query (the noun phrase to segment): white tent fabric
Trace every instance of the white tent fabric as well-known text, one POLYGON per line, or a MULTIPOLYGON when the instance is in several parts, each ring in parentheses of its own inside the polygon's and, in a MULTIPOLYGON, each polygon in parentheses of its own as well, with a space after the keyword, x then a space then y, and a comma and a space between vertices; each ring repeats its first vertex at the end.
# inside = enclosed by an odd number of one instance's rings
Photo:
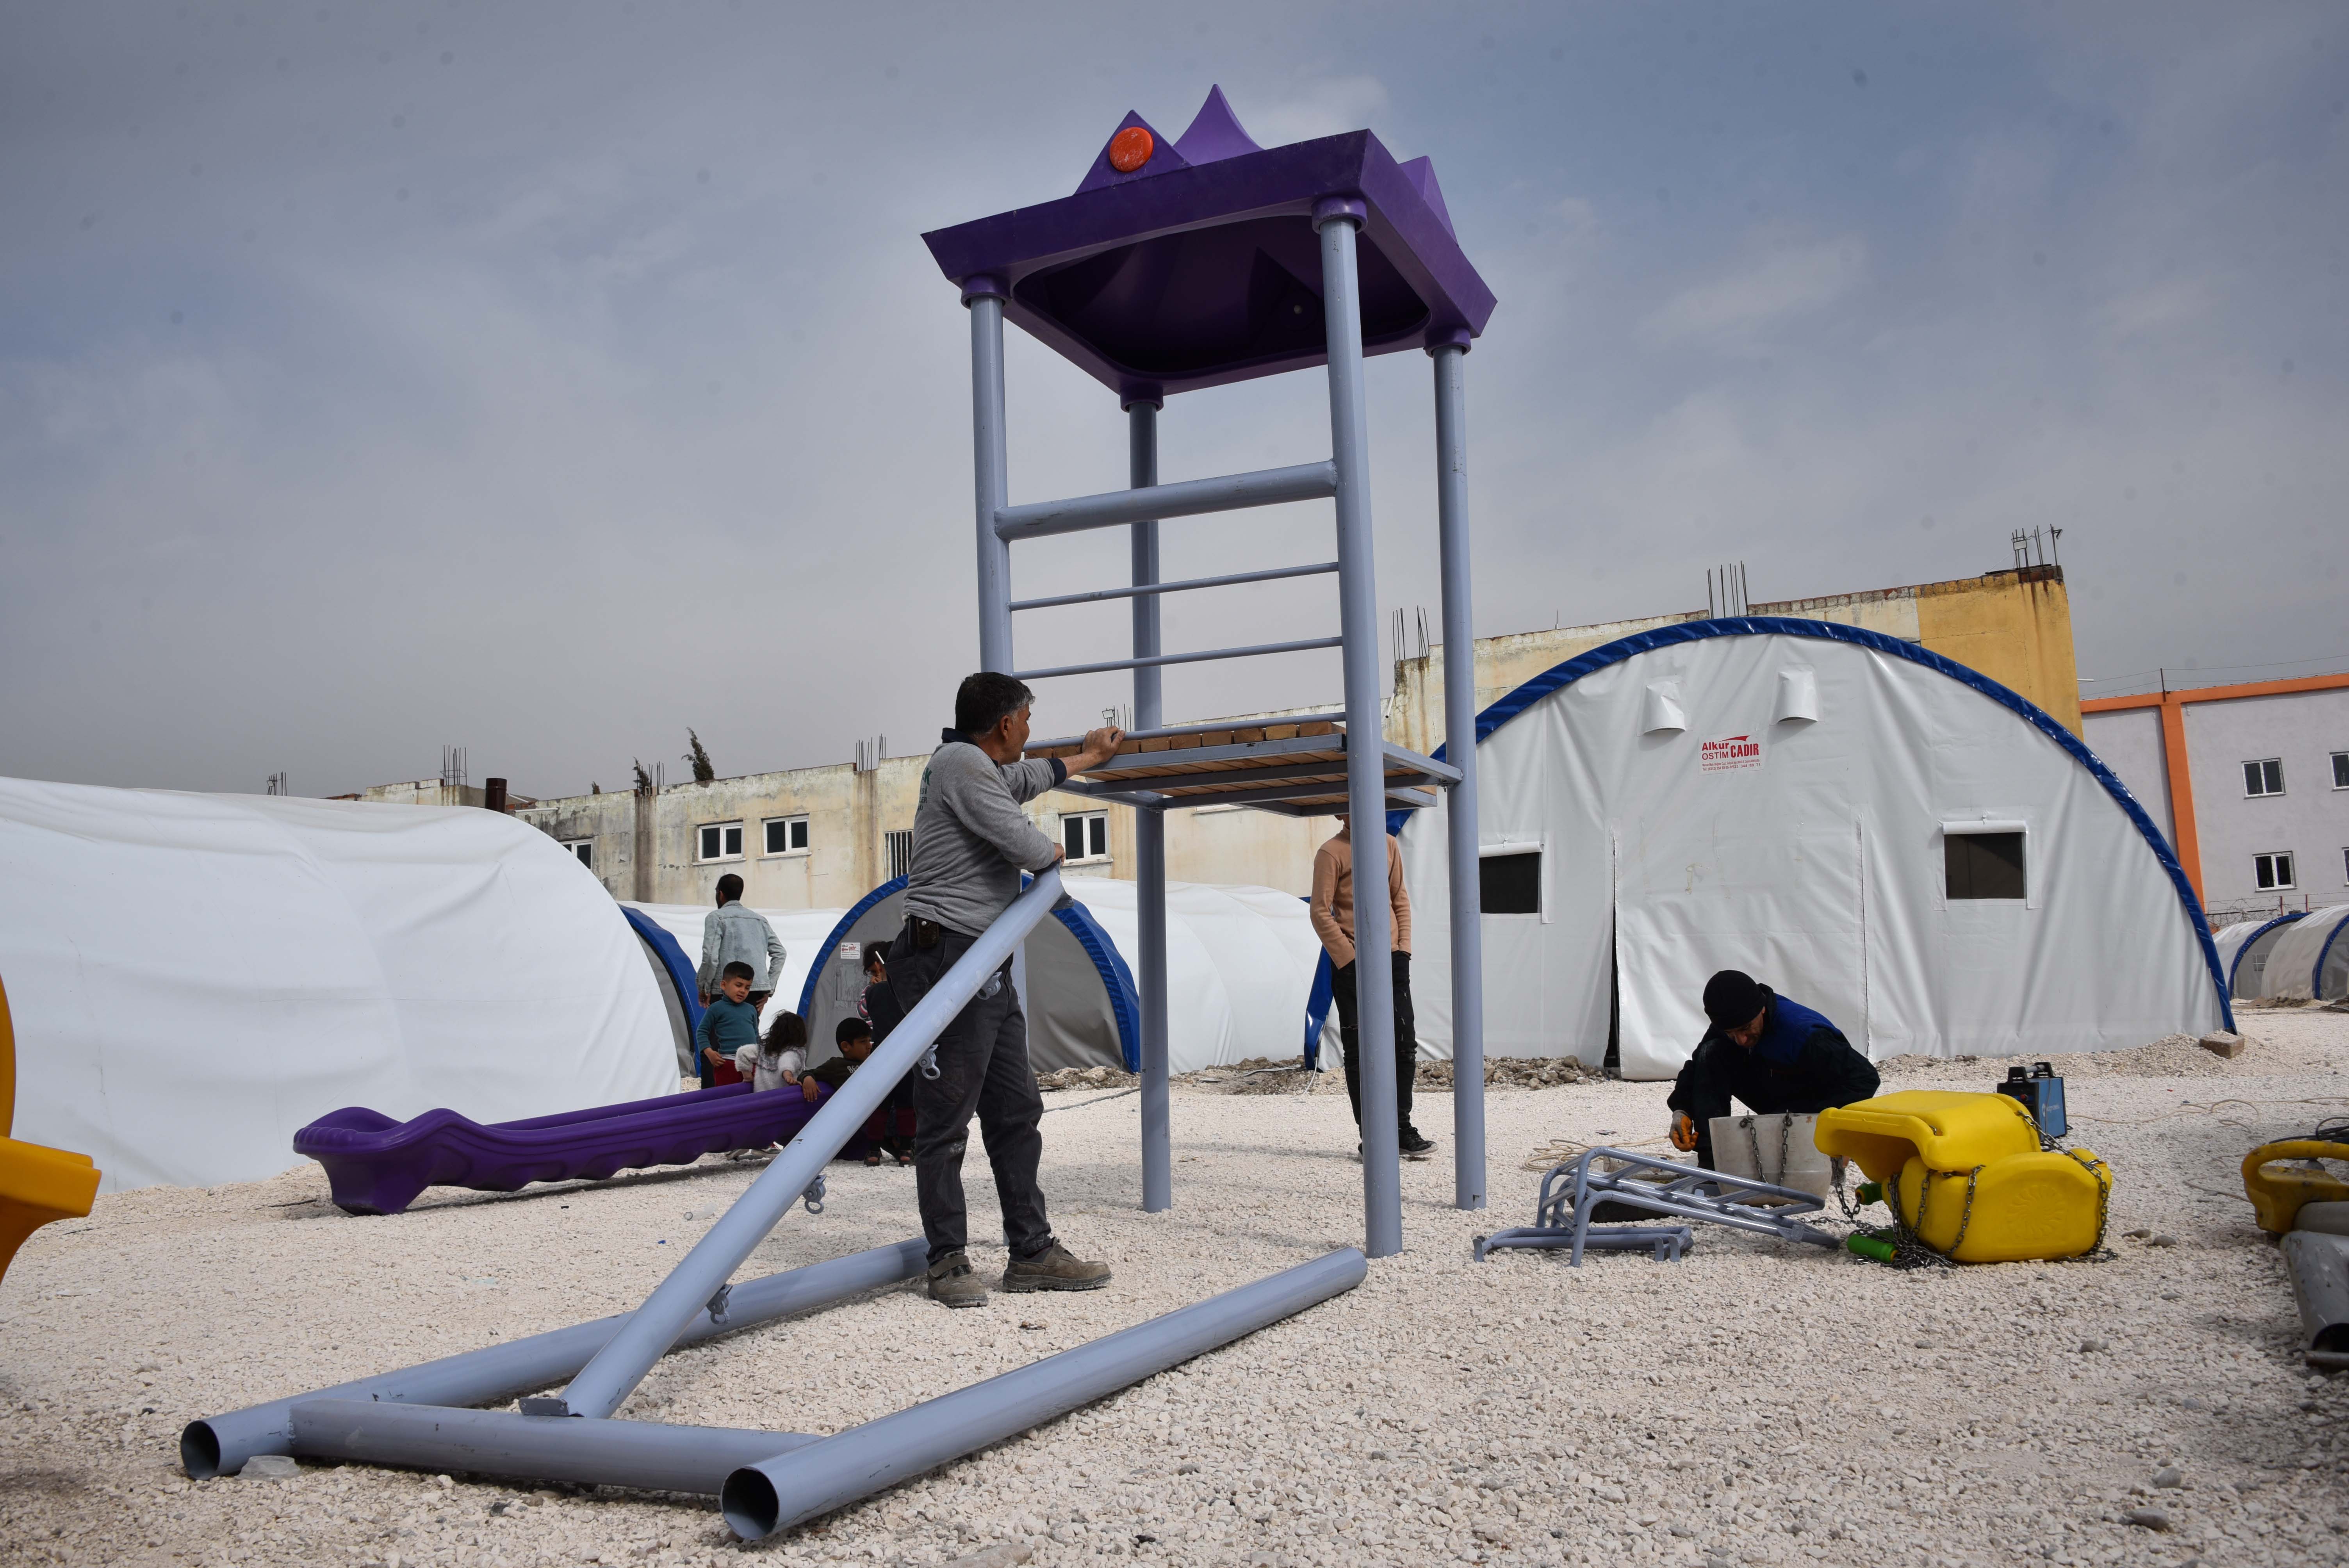
MULTIPOLYGON (((1170 1068, 1179 1074, 1255 1057, 1287 1058, 1299 1055, 1308 1000, 1321 950, 1303 900, 1266 887, 1169 882, 1166 888, 1170 1068)), ((1070 880, 1068 891, 1089 909, 1139 975, 1138 885, 1131 882, 1089 878, 1070 880)), ((1335 1022, 1326 1025, 1326 1038, 1335 1042, 1335 1022)))
POLYGON ((2233 923, 2214 934, 2213 939, 2221 974, 2228 976, 2233 999, 2255 999, 2267 995, 2268 962, 2280 937, 2302 917, 2296 913, 2281 917, 2271 916, 2233 923))
POLYGON ((2292 1000, 2338 1000, 2349 995, 2349 903, 2319 909, 2280 930, 2267 955, 2261 995, 2270 998, 2292 1000))
MULTIPOLYGON (((2166 853, 2084 759, 1968 671, 1855 629, 1776 619, 1695 624, 1594 650, 1495 704, 1478 755, 1483 853, 1540 855, 1537 912, 1482 917, 1487 1053, 1601 1060, 1609 1035, 1610 977, 1619 983, 1619 1058, 1627 1077, 1671 1077, 1703 1034, 1700 991, 1714 970, 1738 967, 1832 1018, 1869 1056, 2044 1053, 2126 1047, 2170 1032, 2219 1028, 2224 1016, 2199 920, 2166 853), (1952 834, 2021 832, 2027 861, 2023 899, 1950 898, 1943 859, 1952 834), (1678 725, 1648 723, 1649 692, 1676 687, 1678 725), (1790 686, 1808 694, 1807 712, 1779 712, 1790 686)), ((1448 1057, 1452 1035, 1444 810, 1413 812, 1401 833, 1416 923, 1414 993, 1422 1048, 1448 1057)))
POLYGON ((109 1191, 160 1183, 203 1185, 263 1178, 293 1166, 292 1134, 321 1114, 357 1103, 402 1119, 443 1106, 483 1122, 527 1118, 674 1090, 669 1030, 639 943, 591 872, 535 829, 484 810, 118 789, 0 779, 0 973, 8 987, 18 1050, 17 1138, 91 1155, 109 1191))
MULTIPOLYGON (((785 949, 786 962, 760 1018, 762 1031, 778 1012, 796 1009, 807 975, 828 934, 845 911, 835 909, 760 909, 755 912, 767 918, 785 949)), ((714 906, 667 904, 619 901, 645 914, 678 941, 689 965, 698 966, 702 952, 704 923, 714 906)))

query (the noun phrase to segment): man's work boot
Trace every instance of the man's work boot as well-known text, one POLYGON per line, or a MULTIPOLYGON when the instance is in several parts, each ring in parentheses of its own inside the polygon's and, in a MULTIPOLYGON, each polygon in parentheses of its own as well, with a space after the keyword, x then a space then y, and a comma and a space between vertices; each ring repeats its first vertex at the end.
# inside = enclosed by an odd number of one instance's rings
POLYGON ((988 1292, 971 1266, 965 1253, 955 1252, 928 1267, 926 1290, 931 1299, 951 1308, 976 1307, 985 1304, 988 1292))
POLYGON ((1032 1259, 1012 1261, 1007 1265, 1000 1285, 1007 1293, 1043 1290, 1089 1290, 1106 1286, 1112 1275, 1108 1264, 1078 1260, 1057 1242, 1032 1259))
POLYGON ((1425 1160, 1436 1146, 1413 1128, 1405 1127, 1399 1136, 1399 1150, 1404 1157, 1413 1160, 1425 1160))

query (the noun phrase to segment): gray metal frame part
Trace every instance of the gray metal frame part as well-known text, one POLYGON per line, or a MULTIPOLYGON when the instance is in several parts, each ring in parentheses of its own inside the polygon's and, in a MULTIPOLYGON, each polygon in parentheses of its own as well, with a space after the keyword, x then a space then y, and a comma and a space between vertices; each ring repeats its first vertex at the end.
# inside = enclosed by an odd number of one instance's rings
POLYGON ((991 975, 1009 961, 1017 946, 1062 896, 1061 876, 1055 866, 1040 874, 906 1015, 863 1066, 832 1095, 737 1201, 728 1209, 562 1393, 561 1408, 571 1415, 604 1418, 611 1415, 804 1192, 991 975))
POLYGON ((1138 673, 1168 665, 1321 650, 1341 645, 1342 638, 1330 637, 1170 654, 1158 654, 1144 657, 1013 671, 1016 679, 1031 680, 1131 670, 1138 673))
MULTIPOLYGON (((1172 1209, 1171 1082, 1165 899, 1166 862, 1164 813, 1153 804, 1136 803, 1137 934, 1141 973, 1137 976, 1142 1023, 1139 1125, 1143 1212, 1161 1212, 1172 1209)), ((1159 594, 1137 593, 1131 608, 1133 685, 1133 727, 1150 730, 1164 723, 1163 675, 1155 660, 1162 648, 1161 603, 1159 594)), ((1158 488, 1156 402, 1138 401, 1128 407, 1130 483, 1137 492, 1158 488)), ((1133 521, 1130 532, 1130 577, 1138 591, 1158 583, 1160 573, 1158 522, 1154 519, 1133 521)))
MULTIPOLYGON (((1340 563, 1332 562, 1164 583, 1140 583, 1129 587, 1089 591, 1011 602, 1009 608, 1014 612, 1097 603, 1121 598, 1131 599, 1157 597, 1171 593, 1338 573, 1340 563)), ((1151 530, 1151 571, 1155 572, 1155 522, 1133 524, 1135 530, 1151 530)), ((1135 727, 1140 728, 1140 708, 1137 704, 1135 727)), ((1154 406, 1138 404, 1135 408, 1149 407, 1154 412, 1154 406)))
MULTIPOLYGON (((448 1407, 498 1402, 558 1384, 576 1374, 619 1329, 628 1315, 617 1315, 188 1423, 180 1440, 183 1468, 193 1479, 235 1474, 251 1456, 292 1453, 293 1408, 315 1400, 364 1401, 448 1407)), ((822 1308, 920 1274, 926 1265, 926 1243, 917 1238, 736 1284, 728 1293, 723 1319, 712 1320, 706 1306, 678 1338, 679 1347, 747 1329, 794 1314, 822 1308)))
POLYGON ((2306 1366, 2327 1373, 2349 1370, 2349 1237, 2297 1229, 2282 1238, 2281 1252, 2302 1324, 2302 1350, 2306 1366))
MULTIPOLYGON (((1340 587, 1340 611, 1347 727, 1350 737, 1382 735, 1376 589, 1357 251, 1361 218, 1350 201, 1324 201, 1313 214, 1320 248, 1340 587)), ((1365 1252, 1375 1258, 1394 1255, 1402 1247, 1399 1134, 1392 985, 1385 842, 1386 791, 1381 748, 1361 745, 1347 748, 1350 819, 1364 830, 1351 835, 1356 948, 1373 959, 1355 965, 1362 1141, 1365 1252)))
POLYGON ((1569 1263, 1578 1267, 1585 1249, 1648 1245, 1642 1233, 1660 1227, 1625 1226, 1626 1241, 1605 1240, 1616 1232, 1592 1229, 1591 1213, 1599 1202, 1613 1202, 1669 1219, 1708 1222, 1788 1242, 1838 1248, 1840 1238, 1800 1222, 1796 1216, 1821 1212, 1825 1202, 1813 1193, 1608 1147, 1596 1147, 1546 1174, 1537 1202, 1536 1225, 1500 1233, 1478 1241, 1475 1256, 1481 1261, 1493 1248, 1562 1246, 1570 1252, 1569 1263), (1599 1161, 1615 1161, 1621 1168, 1609 1172, 1593 1170, 1599 1161), (1661 1181, 1641 1180, 1636 1171, 1654 1172, 1661 1181))
POLYGON ((725 1483, 720 1507, 730 1526, 742 1538, 752 1541, 845 1505, 1040 1424, 1355 1287, 1368 1270, 1361 1252, 1346 1248, 1162 1316, 738 1470, 725 1483))
POLYGON ((492 1411, 314 1398, 294 1406, 292 1453, 300 1458, 486 1474, 535 1480, 623 1486, 649 1491, 717 1494, 733 1470, 822 1440, 814 1435, 608 1419, 585 1420, 492 1411))
POLYGON ((1007 542, 1102 528, 1330 498, 1340 483, 1333 462, 1323 461, 1011 507, 999 504, 993 517, 992 535, 1007 542))
POLYGON ((1487 1202, 1481 956, 1481 872, 1476 775, 1476 722, 1470 535, 1467 493, 1464 344, 1449 344, 1431 349, 1434 400, 1443 640, 1444 654, 1445 756, 1457 774, 1446 802, 1454 1080, 1455 1208, 1480 1211, 1487 1202))

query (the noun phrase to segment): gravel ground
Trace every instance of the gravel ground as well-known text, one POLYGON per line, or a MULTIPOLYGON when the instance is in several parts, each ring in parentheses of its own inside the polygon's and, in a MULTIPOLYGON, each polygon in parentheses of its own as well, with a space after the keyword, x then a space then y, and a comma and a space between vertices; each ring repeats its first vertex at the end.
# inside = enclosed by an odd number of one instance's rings
MULTIPOLYGON (((2235 1168, 2247 1147, 2348 1109, 2349 1016, 2312 1011, 2246 1014, 2253 1045, 2232 1061, 2176 1041, 2068 1067, 2075 1133, 2115 1168, 2114 1261, 1910 1273, 1717 1232, 1681 1264, 1517 1253, 1471 1263, 1473 1235, 1531 1219, 1533 1150, 1563 1140, 1636 1142, 1661 1132, 1665 1085, 1604 1082, 1489 1094, 1494 1209, 1451 1210, 1447 1095, 1422 1092, 1419 1120, 1445 1148, 1404 1171, 1407 1249, 1346 1297, 802 1532, 738 1549, 708 1500, 582 1493, 322 1464, 286 1480, 184 1480, 175 1434, 191 1418, 633 1305, 752 1172, 728 1162, 509 1196, 436 1194, 398 1219, 349 1219, 330 1207, 315 1167, 248 1186, 129 1192, 28 1243, 0 1293, 0 1562, 437 1564, 779 1562, 1373 1563, 2290 1564, 2349 1562, 2341 1424, 2349 1392, 2301 1368, 2289 1290, 2240 1194, 2235 1168)), ((1051 1094, 1046 1178, 1061 1235, 1119 1270, 1111 1289, 1077 1296, 998 1297, 983 1311, 948 1315, 905 1288, 669 1358, 623 1413, 698 1423, 833 1431, 1360 1239, 1359 1172, 1341 1094, 1234 1094, 1202 1085, 1175 1096, 1177 1210, 1139 1214, 1133 1097, 1095 1088, 1051 1094)), ((913 1233, 911 1172, 836 1164, 823 1216, 793 1212, 751 1263, 762 1274, 913 1233)), ((1989 1087, 2003 1064, 1899 1064, 1887 1087, 1989 1087)), ((972 1163, 974 1208, 992 1212, 983 1165, 972 1163)))

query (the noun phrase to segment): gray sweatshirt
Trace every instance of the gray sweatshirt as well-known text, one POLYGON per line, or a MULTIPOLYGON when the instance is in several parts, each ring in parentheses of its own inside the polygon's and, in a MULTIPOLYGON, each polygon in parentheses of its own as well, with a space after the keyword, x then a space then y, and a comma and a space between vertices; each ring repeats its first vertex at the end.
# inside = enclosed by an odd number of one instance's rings
POLYGON ((968 936, 980 934, 1019 896, 1020 871, 1040 872, 1052 864, 1057 846, 1019 810, 1020 804, 1055 788, 1066 779, 1066 766, 1058 759, 1030 759, 1000 766, 956 731, 945 732, 921 779, 905 909, 968 936))

